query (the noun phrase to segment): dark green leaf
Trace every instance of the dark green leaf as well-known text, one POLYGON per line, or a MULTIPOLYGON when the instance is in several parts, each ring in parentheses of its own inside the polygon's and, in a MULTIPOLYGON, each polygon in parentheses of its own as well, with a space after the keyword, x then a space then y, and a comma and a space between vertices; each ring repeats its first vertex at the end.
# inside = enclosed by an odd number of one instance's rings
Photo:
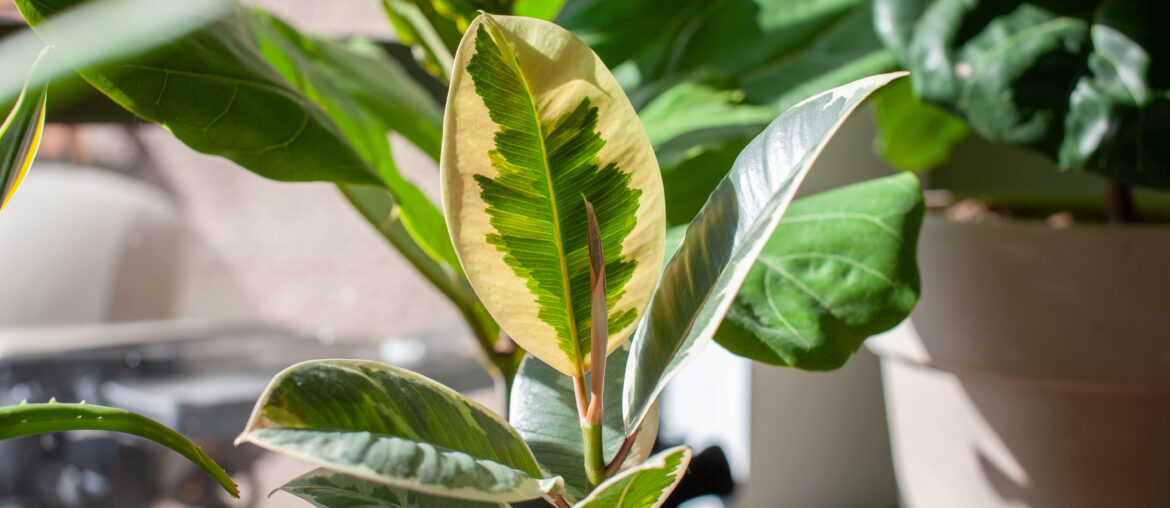
POLYGON ((815 96, 782 114, 745 148, 729 173, 688 228, 683 243, 666 267, 647 313, 636 329, 626 374, 623 410, 628 432, 637 428, 664 387, 683 365, 703 348, 712 337, 756 258, 773 232, 803 179, 829 140, 852 111, 872 92, 905 73, 896 73, 869 77, 815 96))
POLYGON ((913 76, 914 91, 920 97, 941 104, 965 117, 975 132, 988 139, 1037 149, 1056 159, 1065 168, 1083 168, 1137 184, 1170 188, 1170 148, 1163 141, 1170 133, 1170 34, 1162 27, 1163 11, 1159 2, 1080 1, 1076 2, 1014 2, 934 0, 878 0, 875 5, 877 25, 882 37, 913 76))
POLYGON ((432 495, 491 502, 508 502, 536 498, 560 487, 560 478, 545 479, 531 452, 513 428, 489 410, 450 389, 418 374, 375 362, 352 360, 321 360, 296 365, 277 375, 259 400, 243 433, 236 439, 316 463, 321 466, 364 479, 432 495))
MULTIPOLYGON (((286 80, 266 59, 254 31, 264 29, 253 13, 237 7, 229 16, 165 46, 132 63, 113 64, 80 71, 87 81, 119 104, 143 118, 165 125, 175 136, 194 149, 208 154, 221 155, 265 177, 290 181, 318 180, 374 184, 381 182, 373 168, 365 162, 325 111, 286 80)), ((35 27, 60 10, 78 4, 77 0, 18 0, 21 12, 35 27)))
MULTIPOLYGON (((54 47, 51 56, 37 63, 37 72, 28 77, 27 86, 38 89, 48 81, 66 74, 74 74, 74 68, 82 68, 134 56, 182 36, 210 22, 229 11, 232 2, 225 0, 191 0, 180 2, 159 2, 155 0, 99 0, 88 2, 45 23, 39 23, 43 18, 38 16, 37 34, 25 29, 6 38, 0 45, 5 71, 0 77, 0 103, 8 103, 26 84, 25 70, 30 69, 48 42, 54 47)), ((23 0, 18 5, 23 9, 28 8, 23 0)))
POLYGON ((904 173, 836 189, 793 202, 750 272, 714 339, 732 352, 765 363, 791 366, 809 370, 830 370, 840 367, 866 338, 889 329, 904 319, 914 307, 921 289, 916 261, 917 239, 924 215, 924 202, 915 176, 904 173))
MULTIPOLYGON (((561 476, 565 479, 566 498, 573 502, 587 495, 587 482, 584 467, 583 440, 572 379, 533 357, 527 356, 521 366, 512 387, 510 421, 531 448, 541 466, 553 474, 561 476)), ((614 351, 607 359, 604 404, 603 448, 606 462, 612 461, 625 438, 621 401, 626 362, 629 353, 628 346, 614 351)), ((638 464, 647 458, 657 432, 657 414, 654 410, 640 432, 633 452, 627 458, 624 464, 638 464)))
POLYGON ((232 497, 239 497, 238 488, 225 471, 200 449, 181 435, 149 418, 120 409, 82 403, 73 404, 51 402, 43 404, 24 404, 0 407, 0 440, 38 434, 79 430, 95 430, 119 432, 136 435, 163 445, 179 453, 200 467, 216 480, 232 497))
POLYGON ((464 500, 432 496, 361 479, 324 469, 317 469, 301 476, 283 485, 280 489, 295 495, 319 508, 504 508, 508 505, 500 503, 483 503, 464 500))

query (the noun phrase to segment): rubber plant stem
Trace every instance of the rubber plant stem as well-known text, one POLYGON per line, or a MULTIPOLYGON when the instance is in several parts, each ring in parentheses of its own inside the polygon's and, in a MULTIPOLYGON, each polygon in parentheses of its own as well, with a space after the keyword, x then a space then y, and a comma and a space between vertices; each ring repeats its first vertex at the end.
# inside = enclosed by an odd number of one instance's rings
POLYGON ((605 368, 608 338, 608 322, 607 301, 605 287, 605 263, 599 227, 592 204, 586 200, 585 205, 588 218, 588 242, 590 265, 591 307, 591 378, 588 404, 582 423, 585 469, 588 484, 591 489, 605 480, 606 467, 603 449, 604 396, 605 368))

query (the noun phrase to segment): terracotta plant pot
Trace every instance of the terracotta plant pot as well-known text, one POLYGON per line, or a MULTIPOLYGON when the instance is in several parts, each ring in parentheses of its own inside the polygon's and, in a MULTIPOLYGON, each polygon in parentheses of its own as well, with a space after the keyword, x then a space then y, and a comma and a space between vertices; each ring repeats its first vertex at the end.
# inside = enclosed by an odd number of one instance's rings
POLYGON ((881 358, 896 472, 904 507, 1039 507, 1166 506, 1170 494, 1170 228, 1086 226, 1055 230, 1041 223, 1005 222, 962 224, 929 217, 922 232, 919 259, 923 283, 922 297, 908 325, 867 343, 881 358))

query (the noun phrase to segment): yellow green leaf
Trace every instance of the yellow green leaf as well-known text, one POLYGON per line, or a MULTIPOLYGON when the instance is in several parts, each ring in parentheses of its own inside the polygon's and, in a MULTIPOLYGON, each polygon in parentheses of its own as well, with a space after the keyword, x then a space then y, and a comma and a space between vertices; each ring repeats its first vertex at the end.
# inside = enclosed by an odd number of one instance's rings
POLYGON ((589 265, 585 200, 594 203, 604 249, 609 335, 607 352, 611 352, 627 338, 646 307, 661 268, 665 228, 662 184, 652 147, 628 99, 601 60, 581 40, 552 23, 528 18, 482 15, 473 21, 458 49, 445 115, 441 167, 444 209, 455 249, 470 281, 491 314, 517 343, 560 372, 578 376, 589 370, 591 341, 589 265))

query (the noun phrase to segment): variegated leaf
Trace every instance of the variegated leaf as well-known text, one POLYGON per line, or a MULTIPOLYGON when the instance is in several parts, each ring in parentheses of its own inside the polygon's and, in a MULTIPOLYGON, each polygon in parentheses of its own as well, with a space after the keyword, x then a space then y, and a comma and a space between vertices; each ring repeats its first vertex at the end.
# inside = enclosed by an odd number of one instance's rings
POLYGON ((602 483, 583 500, 575 505, 574 508, 655 508, 660 507, 677 485, 686 471, 692 456, 691 448, 685 446, 681 446, 662 451, 645 462, 622 472, 602 483))
POLYGON ((648 301, 661 268, 664 228, 662 185, 652 148, 630 103, 611 74, 593 52, 572 34, 550 23, 527 18, 482 15, 471 24, 457 52, 445 117, 441 165, 444 208, 451 236, 465 272, 490 313, 520 346, 563 373, 579 376, 590 369, 590 298, 585 199, 595 205, 604 249, 609 330, 608 352, 619 346, 633 330, 648 301))
POLYGON ((740 153, 732 168, 687 229, 681 245, 666 267, 646 317, 639 325, 634 338, 626 372, 623 407, 628 432, 638 427, 662 390, 678 371, 711 340, 757 257, 774 231, 804 178, 829 141, 848 117, 869 94, 906 73, 891 73, 871 76, 811 97, 780 115, 740 153))
POLYGON ((297 364, 276 376, 258 401, 249 422, 236 443, 246 441, 271 450, 284 453, 354 477, 431 495, 487 502, 510 502, 536 498, 561 489, 561 478, 545 478, 528 447, 511 426, 489 410, 458 393, 416 373, 375 362, 354 360, 321 360, 297 364))
POLYGON ((27 173, 37 152, 44 124, 47 90, 48 84, 31 91, 26 87, 20 94, 13 108, 0 128, 0 211, 5 206, 27 173))
POLYGON ((280 489, 296 496, 319 508, 504 508, 508 505, 501 503, 483 503, 457 499, 432 496, 361 479, 321 468, 302 475, 285 484, 280 489))

